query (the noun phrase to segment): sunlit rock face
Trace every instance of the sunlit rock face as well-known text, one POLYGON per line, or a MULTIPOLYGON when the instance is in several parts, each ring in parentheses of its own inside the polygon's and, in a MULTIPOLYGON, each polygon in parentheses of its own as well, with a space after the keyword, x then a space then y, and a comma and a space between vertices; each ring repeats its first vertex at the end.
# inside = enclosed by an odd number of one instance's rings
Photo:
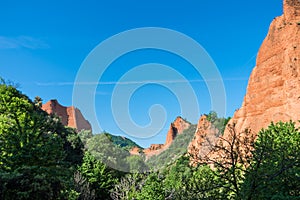
POLYGON ((269 31, 258 53, 256 64, 252 72, 249 80, 246 94, 241 108, 236 111, 230 123, 236 123, 236 130, 241 131, 247 128, 251 129, 253 134, 257 134, 261 128, 266 128, 271 122, 295 120, 296 121, 300 119, 300 0, 284 0, 284 14, 274 19, 270 26, 269 31))
POLYGON ((43 103, 42 109, 48 113, 51 114, 55 114, 61 118, 61 121, 63 125, 74 128, 79 131, 84 130, 92 130, 92 128, 89 122, 85 119, 80 110, 74 107, 75 106, 66 107, 59 104, 57 100, 51 100, 44 104, 43 103))
POLYGON ((192 166, 196 166, 198 162, 199 157, 207 155, 210 151, 211 149, 211 145, 218 141, 219 130, 215 128, 211 122, 209 121, 205 115, 204 115, 202 116, 201 116, 198 122, 196 131, 193 139, 190 143, 188 147, 188 152, 190 159, 190 163, 192 166))

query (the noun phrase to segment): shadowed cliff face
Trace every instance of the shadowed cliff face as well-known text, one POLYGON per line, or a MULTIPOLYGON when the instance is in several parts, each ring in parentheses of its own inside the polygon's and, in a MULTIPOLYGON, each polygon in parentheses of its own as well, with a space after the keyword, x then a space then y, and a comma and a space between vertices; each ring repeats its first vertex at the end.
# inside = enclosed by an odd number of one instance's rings
POLYGON ((71 127, 77 129, 78 131, 85 130, 92 130, 90 123, 85 119, 79 109, 76 108, 72 106, 68 107, 63 106, 59 104, 57 100, 51 100, 44 104, 43 103, 42 109, 48 113, 51 114, 55 114, 60 117, 63 124, 63 125, 71 127))
POLYGON ((269 28, 269 32, 262 45, 258 53, 256 66, 253 70, 248 83, 247 91, 242 106, 234 115, 230 123, 236 123, 236 128, 239 132, 249 127, 255 135, 260 129, 268 126, 271 121, 287 121, 291 119, 296 121, 300 119, 300 0, 284 0, 284 14, 274 19, 269 28))

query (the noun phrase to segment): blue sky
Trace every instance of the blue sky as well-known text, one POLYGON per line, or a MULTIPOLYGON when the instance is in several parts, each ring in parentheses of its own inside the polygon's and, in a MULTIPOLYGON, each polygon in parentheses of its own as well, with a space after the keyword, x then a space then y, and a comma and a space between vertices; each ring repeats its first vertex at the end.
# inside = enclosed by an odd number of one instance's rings
MULTIPOLYGON (((274 17, 281 15, 282 11, 282 0, 267 0, 239 1, 235 0, 221 1, 212 1, 192 0, 186 1, 156 0, 148 1, 134 0, 118 1, 114 0, 106 1, 102 0, 72 1, 12 1, 0 1, 0 76, 20 84, 20 89, 32 99, 36 96, 40 96, 45 102, 51 99, 57 99, 62 105, 72 105, 73 83, 80 66, 91 51, 101 42, 114 35, 127 30, 145 27, 158 27, 170 29, 180 32, 192 38, 204 47, 214 61, 219 70, 224 82, 226 93, 226 116, 232 116, 235 110, 240 107, 246 91, 248 78, 255 64, 255 56, 268 31, 269 25, 274 17)), ((138 65, 149 63, 159 63, 167 65, 181 73, 188 80, 200 80, 191 83, 199 101, 199 107, 200 113, 208 113, 211 108, 210 96, 207 87, 200 77, 186 61, 170 53, 156 50, 147 49, 133 52, 120 57, 110 66, 99 81, 107 84, 98 85, 95 97, 95 105, 97 118, 101 125, 101 129, 117 135, 123 135, 136 141, 143 146, 147 146, 152 143, 163 143, 170 123, 181 113, 179 101, 172 92, 158 84, 148 84, 138 89, 132 96, 129 103, 130 114, 135 123, 145 127, 150 121, 148 113, 150 107, 155 104, 161 104, 166 112, 165 123, 160 133, 153 137, 142 139, 130 137, 121 130, 115 122, 111 110, 111 103, 112 91, 123 74, 138 65)), ((186 116, 181 116, 196 124, 197 119, 186 116)))

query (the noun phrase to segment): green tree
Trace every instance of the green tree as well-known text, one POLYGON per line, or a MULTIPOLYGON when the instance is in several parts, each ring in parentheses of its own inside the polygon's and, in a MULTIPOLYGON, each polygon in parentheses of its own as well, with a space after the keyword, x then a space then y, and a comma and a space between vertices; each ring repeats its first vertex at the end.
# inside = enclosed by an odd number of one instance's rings
POLYGON ((186 199, 211 199, 215 200, 220 199, 228 199, 228 194, 225 189, 225 192, 223 187, 227 184, 224 181, 218 173, 218 171, 211 169, 211 167, 207 165, 202 165, 195 168, 194 167, 193 172, 188 182, 187 190, 186 199))
POLYGON ((60 122, 58 118, 49 115, 31 101, 28 97, 24 95, 13 86, 9 85, 2 81, 0 84, 0 199, 59 199, 64 197, 72 184, 72 180, 73 166, 81 162, 82 151, 81 147, 80 140, 76 140, 75 131, 65 128, 60 122))
POLYGON ((111 168, 126 172, 129 171, 129 167, 127 161, 126 163, 126 158, 130 155, 129 152, 114 144, 111 139, 107 134, 97 134, 92 137, 92 138, 88 139, 86 145, 88 149, 89 152, 97 159, 104 163, 111 168))
POLYGON ((83 144, 86 145, 86 144, 88 140, 89 139, 93 137, 93 135, 91 131, 89 130, 81 130, 78 134, 78 135, 80 138, 83 144))
POLYGON ((111 191, 111 195, 112 199, 117 200, 125 200, 123 199, 129 200, 136 199, 136 198, 141 191, 142 188, 145 183, 148 174, 142 173, 128 173, 123 177, 115 184, 113 189, 111 191))
MULTIPOLYGON (((79 171, 84 178, 88 181, 90 190, 88 193, 91 194, 95 193, 95 197, 98 199, 110 199, 110 191, 113 187, 117 180, 113 169, 111 169, 104 164, 99 160, 98 160, 92 155, 88 152, 84 156, 82 165, 80 166, 78 171, 79 171)), ((81 194, 81 196, 88 196, 85 194, 81 194)), ((85 198, 88 199, 93 199, 91 198, 85 198)))
POLYGON ((38 96, 36 96, 34 100, 34 103, 37 107, 42 108, 43 102, 42 98, 38 96))
POLYGON ((163 183, 163 176, 162 178, 159 174, 153 173, 152 173, 148 175, 142 188, 140 192, 138 193, 137 194, 136 199, 139 200, 151 199, 152 200, 161 200, 165 199, 165 191, 163 183))
POLYGON ((215 127, 219 130, 220 135, 223 134, 227 124, 231 118, 230 117, 226 118, 222 117, 220 119, 215 111, 211 111, 210 113, 205 116, 207 116, 207 120, 211 122, 214 126, 215 127))
POLYGON ((126 162, 128 163, 129 167, 129 171, 132 172, 147 172, 145 171, 149 170, 148 166, 146 165, 143 157, 139 155, 131 155, 126 158, 126 162))
POLYGON ((170 200, 171 199, 185 199, 187 198, 188 188, 188 183, 192 176, 192 172, 193 168, 189 166, 189 158, 184 156, 183 156, 178 159, 172 164, 163 169, 164 178, 163 182, 165 190, 166 196, 168 196, 170 200))
POLYGON ((273 123, 266 129, 264 129, 259 132, 257 140, 255 144, 255 149, 253 153, 253 160, 248 170, 245 181, 243 185, 243 199, 300 199, 300 133, 298 128, 296 128, 294 122, 280 122, 275 124, 273 123))

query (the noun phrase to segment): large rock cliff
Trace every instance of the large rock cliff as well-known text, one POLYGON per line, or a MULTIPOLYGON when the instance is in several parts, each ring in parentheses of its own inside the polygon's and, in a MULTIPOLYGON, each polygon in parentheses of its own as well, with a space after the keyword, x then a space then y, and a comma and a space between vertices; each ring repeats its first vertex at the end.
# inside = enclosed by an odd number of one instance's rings
POLYGON ((66 107, 59 104, 57 100, 51 100, 46 103, 42 105, 42 109, 48 113, 51 114, 55 114, 60 117, 63 125, 71 127, 77 129, 78 131, 85 130, 92 130, 90 123, 85 119, 79 109, 75 108, 74 106, 66 107))
POLYGON ((262 45, 258 53, 256 65, 252 72, 249 80, 246 94, 241 108, 236 111, 230 123, 236 123, 236 128, 238 132, 248 128, 252 129, 252 133, 257 134, 260 129, 268 126, 272 122, 293 120, 296 121, 300 119, 300 0, 284 0, 284 14, 274 19, 269 28, 269 32, 262 45))
MULTIPOLYGON (((249 135, 255 137, 260 130, 267 127, 271 121, 277 122, 280 121, 287 121, 291 120, 296 121, 300 120, 300 0, 284 0, 284 14, 274 19, 270 26, 269 31, 258 53, 256 64, 252 72, 249 80, 246 94, 241 108, 236 111, 229 124, 234 125, 236 133, 242 133, 246 130, 249 135)), ((218 143, 218 138, 214 137, 218 134, 209 121, 204 116, 200 118, 195 136, 188 148, 191 164, 194 165, 199 161, 199 157, 208 156, 212 158, 217 158, 219 154, 210 152, 210 146, 218 143)), ((227 139, 231 137, 229 128, 225 129, 223 138, 227 139)))

